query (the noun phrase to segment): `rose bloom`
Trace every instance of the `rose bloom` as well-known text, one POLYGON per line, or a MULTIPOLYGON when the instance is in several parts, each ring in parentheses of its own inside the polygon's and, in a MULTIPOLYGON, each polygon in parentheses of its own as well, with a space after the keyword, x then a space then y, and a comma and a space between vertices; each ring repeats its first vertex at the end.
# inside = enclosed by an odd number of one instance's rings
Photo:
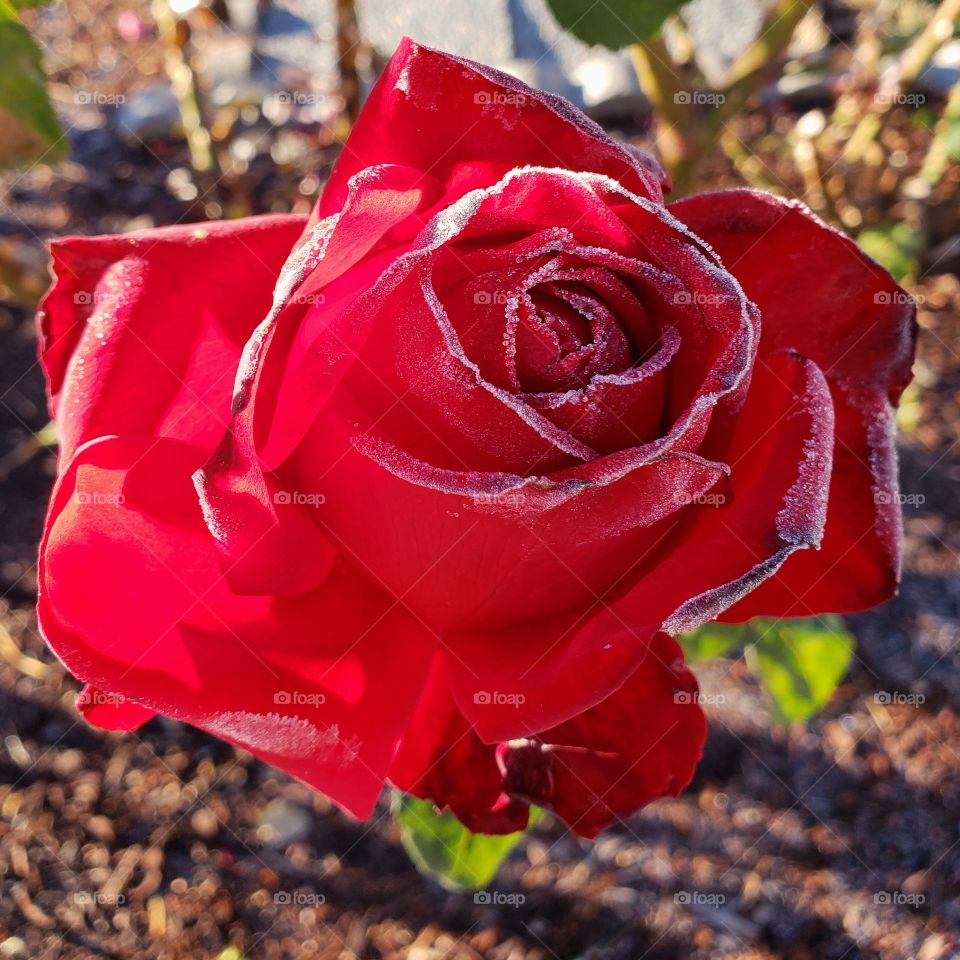
POLYGON ((70 671, 87 684, 79 707, 95 725, 131 730, 158 712, 207 730, 316 787, 360 819, 370 814, 385 781, 450 809, 473 831, 496 833, 522 828, 536 802, 588 837, 655 798, 677 794, 690 780, 706 734, 695 681, 673 636, 708 621, 855 611, 890 598, 897 585, 901 536, 893 432, 894 406, 909 378, 914 336, 913 305, 886 272, 800 204, 744 189, 694 196, 665 207, 666 176, 652 157, 612 139, 568 104, 488 68, 403 41, 370 97, 313 212, 56 241, 53 248, 56 282, 40 310, 41 351, 60 440, 60 466, 41 550, 39 616, 45 638, 70 671))

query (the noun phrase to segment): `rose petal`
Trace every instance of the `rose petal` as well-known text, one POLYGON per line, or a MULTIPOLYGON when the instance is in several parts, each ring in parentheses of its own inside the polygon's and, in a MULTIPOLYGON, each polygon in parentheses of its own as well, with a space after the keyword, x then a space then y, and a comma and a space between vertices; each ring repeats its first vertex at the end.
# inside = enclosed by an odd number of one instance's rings
POLYGON ((107 693, 90 684, 86 684, 77 698, 76 707, 87 722, 103 729, 118 731, 130 731, 135 730, 155 716, 155 712, 120 695, 107 693))
POLYGON ((435 641, 395 603, 339 564, 322 587, 297 597, 239 597, 228 590, 189 479, 206 452, 171 439, 107 438, 80 448, 58 481, 41 550, 39 620, 44 636, 71 672, 101 690, 118 694, 148 709, 195 725, 246 749, 322 791, 362 819, 371 812, 392 757, 395 740, 406 727, 425 679, 435 641))
POLYGON ((41 356, 48 378, 52 414, 56 417, 61 455, 66 461, 80 444, 103 435, 129 433, 171 436, 212 449, 228 424, 233 379, 241 349, 269 307, 274 283, 306 220, 298 216, 269 216, 244 220, 171 227, 116 236, 63 238, 52 242, 54 284, 39 308, 41 356))
POLYGON ((730 483, 695 495, 664 483, 660 498, 680 497, 689 505, 669 523, 653 529, 621 565, 618 577, 577 610, 549 621, 523 623, 495 630, 447 631, 448 667, 456 702, 485 742, 527 737, 593 706, 618 687, 646 654, 655 631, 682 632, 714 618, 773 574, 793 552, 819 544, 825 519, 833 437, 833 414, 829 390, 816 365, 789 354, 777 354, 757 366, 744 409, 718 451, 732 468, 730 483), (473 701, 477 691, 492 690, 524 698, 521 706, 479 706, 473 701))
POLYGON ((349 137, 322 196, 315 217, 322 219, 342 207, 350 179, 365 168, 384 162, 412 166, 446 185, 439 207, 474 188, 489 186, 515 167, 542 165, 602 173, 621 181, 629 189, 653 200, 662 201, 662 186, 669 182, 658 162, 643 152, 616 142, 567 101, 529 87, 514 78, 486 66, 437 51, 404 38, 371 93, 349 137))
POLYGON ((892 407, 909 381, 916 330, 913 302, 884 269, 871 260, 847 237, 818 220, 804 205, 744 189, 690 197, 671 205, 671 211, 711 244, 762 312, 761 356, 783 348, 795 349, 820 364, 830 384, 836 411, 837 438, 827 526, 821 551, 794 555, 775 576, 725 615, 736 621, 757 615, 794 616, 828 612, 848 612, 873 606, 893 596, 899 579, 901 531, 892 407))
MULTIPOLYGON (((705 739, 706 723, 698 702, 696 680, 684 666, 681 648, 668 636, 660 632, 651 639, 648 652, 620 689, 592 708, 531 738, 486 746, 451 701, 442 668, 435 664, 432 678, 390 771, 390 780, 400 788, 450 809, 470 830, 483 833, 508 833, 526 826, 529 802, 552 810, 580 834, 589 838, 657 798, 677 795, 691 779, 705 739)), ((478 696, 479 710, 493 706, 498 692, 485 690, 478 696)))
MULTIPOLYGON (((325 391, 331 391, 352 363, 366 334, 363 316, 351 329, 341 324, 337 302, 344 294, 330 287, 347 270, 352 297, 370 265, 358 265, 390 228, 414 214, 427 187, 413 185, 418 176, 407 168, 382 165, 355 178, 343 210, 309 231, 281 271, 272 305, 247 344, 236 379, 233 421, 196 482, 207 524, 218 545, 226 573, 234 591, 252 594, 289 594, 309 589, 324 580, 335 554, 320 534, 307 503, 322 495, 311 481, 292 487, 282 485, 269 469, 288 454, 293 439, 312 419, 325 391)), ((368 279, 372 283, 386 264, 374 265, 368 279)))

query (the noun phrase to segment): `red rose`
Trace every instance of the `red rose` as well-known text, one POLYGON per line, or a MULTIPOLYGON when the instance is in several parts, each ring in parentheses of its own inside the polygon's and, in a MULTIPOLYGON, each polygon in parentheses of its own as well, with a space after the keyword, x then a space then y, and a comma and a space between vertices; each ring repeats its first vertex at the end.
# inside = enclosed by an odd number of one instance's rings
POLYGON ((912 306, 888 274, 801 205, 742 189, 662 204, 663 173, 649 156, 610 139, 569 105, 493 71, 404 41, 372 94, 311 219, 272 217, 55 243, 56 283, 41 309, 42 354, 63 447, 41 558, 40 620, 47 639, 71 671, 90 685, 81 707, 94 723, 129 730, 157 711, 209 730, 320 788, 360 818, 369 813, 385 780, 451 808, 472 829, 496 833, 524 825, 530 801, 552 808, 584 835, 687 783, 700 753, 705 724, 674 634, 709 620, 854 611, 889 598, 897 582, 900 541, 891 417, 911 369, 912 306))

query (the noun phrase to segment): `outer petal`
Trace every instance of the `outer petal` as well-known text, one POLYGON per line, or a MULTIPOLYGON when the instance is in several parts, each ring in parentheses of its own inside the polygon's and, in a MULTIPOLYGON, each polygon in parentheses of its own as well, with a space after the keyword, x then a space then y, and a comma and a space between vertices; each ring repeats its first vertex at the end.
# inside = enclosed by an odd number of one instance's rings
POLYGON ((873 262, 848 238, 821 222, 801 204, 746 189, 690 197, 671 205, 671 211, 712 245, 762 313, 761 357, 783 348, 794 349, 818 363, 830 384, 836 412, 836 441, 827 526, 821 551, 792 557, 777 574, 727 613, 726 618, 739 621, 757 615, 791 616, 827 612, 847 612, 875 605, 892 596, 899 580, 901 533, 892 409, 910 378, 916 328, 912 300, 879 265, 873 262))
POLYGON ((602 129, 563 99, 536 90, 492 68, 437 51, 404 38, 381 75, 347 141, 318 206, 317 220, 329 215, 342 207, 350 179, 364 168, 387 162, 413 167, 445 184, 443 204, 473 188, 491 185, 511 169, 531 164, 608 174, 638 194, 662 203, 662 187, 669 179, 651 156, 612 140, 602 129))
POLYGON ((474 832, 501 834, 525 829, 529 819, 529 803, 509 797, 503 792, 503 772, 497 762, 495 747, 482 743, 451 699, 442 659, 438 655, 411 723, 401 741, 389 774, 390 780, 397 788, 451 809, 462 823, 474 832))
POLYGON ((90 684, 86 684, 76 700, 76 707, 88 723, 108 730, 129 731, 136 729, 154 717, 156 713, 121 695, 105 692, 90 684))
MULTIPOLYGON (((189 722, 244 748, 325 792, 361 819, 372 810, 392 757, 395 740, 405 729, 424 682, 434 642, 397 604, 339 565, 317 591, 286 598, 236 596, 226 587, 189 478, 206 451, 170 439, 106 438, 79 449, 56 486, 41 554, 39 620, 46 639, 72 673, 103 691, 118 694, 147 709, 189 722)), ((122 726, 124 717, 104 718, 122 726)))
POLYGON ((343 308, 378 278, 395 254, 391 252, 364 260, 390 229, 413 215, 427 185, 414 185, 420 176, 411 169, 386 165, 367 170, 355 178, 342 210, 310 229, 280 274, 273 301, 247 344, 237 372, 232 421, 207 466, 196 480, 208 526, 216 541, 233 589, 245 593, 290 593, 312 588, 324 579, 334 552, 318 531, 309 507, 295 501, 299 497, 316 498, 312 482, 293 489, 281 485, 270 471, 282 459, 355 358, 368 333, 369 316, 342 318, 343 308), (298 569, 291 569, 291 558, 296 558, 298 569))
MULTIPOLYGON (((618 690, 596 706, 562 724, 525 739, 485 746, 448 696, 442 670, 435 666, 432 680, 398 752, 389 777, 400 788, 450 808, 463 823, 476 832, 505 833, 525 827, 530 802, 553 810, 580 834, 589 837, 655 799, 678 794, 691 779, 705 739, 706 722, 698 704, 696 680, 685 666, 677 643, 661 632, 650 641, 648 654, 618 690)), ((493 707, 496 694, 489 692, 481 698, 481 707, 493 707)))
POLYGON ((116 236, 63 238, 52 243, 55 282, 38 311, 42 360, 48 379, 52 415, 56 416, 62 457, 66 461, 82 443, 103 435, 132 433, 173 437, 212 448, 227 426, 235 371, 245 342, 268 310, 277 277, 305 224, 300 216, 271 216, 235 221, 171 227, 116 236))
MULTIPOLYGON (((617 688, 649 652, 651 637, 660 629, 676 634, 714 618, 770 577, 793 552, 819 545, 825 521, 833 435, 833 415, 829 389, 815 364, 781 353, 758 364, 745 405, 720 454, 733 466, 729 484, 690 498, 690 506, 625 559, 617 585, 595 593, 592 602, 551 621, 524 623, 496 632, 479 630, 445 635, 451 651, 448 663, 455 700, 483 739, 490 742, 528 736, 586 710, 617 688), (515 698, 504 706, 477 703, 477 693, 492 690, 515 698)), ((557 550, 558 564, 565 555, 557 550)))
POLYGON ((676 641, 660 632, 652 639, 647 656, 616 692, 591 709, 525 743, 510 742, 502 746, 499 759, 504 769, 504 790, 509 796, 522 797, 554 811, 581 835, 592 838, 603 829, 657 798, 678 795, 692 778, 706 737, 706 721, 698 703, 696 678, 684 667, 682 653, 676 641))

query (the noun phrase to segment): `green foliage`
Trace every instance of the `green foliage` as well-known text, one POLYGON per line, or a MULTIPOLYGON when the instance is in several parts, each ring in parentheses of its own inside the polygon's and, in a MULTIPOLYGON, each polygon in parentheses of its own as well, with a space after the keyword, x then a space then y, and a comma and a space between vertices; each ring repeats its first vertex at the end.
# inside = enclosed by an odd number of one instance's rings
POLYGON ((683 649, 687 660, 692 663, 701 662, 723 656, 731 652, 745 640, 747 629, 743 624, 724 624, 715 622, 706 624, 695 631, 681 635, 677 638, 683 649))
MULTIPOLYGON (((433 803, 396 791, 392 807, 395 820, 399 827, 404 847, 420 873, 435 879, 445 888, 452 891, 474 890, 486 886, 494 877, 500 865, 523 836, 524 832, 495 836, 471 833, 448 810, 438 814, 433 803)), ((538 819, 540 811, 532 807, 529 827, 538 819)))
POLYGON ((887 269, 899 282, 908 276, 916 276, 919 272, 919 256, 922 251, 924 242, 921 234, 904 222, 891 224, 887 223, 864 229, 856 239, 862 249, 887 269))
POLYGON ((854 639, 837 617, 827 616, 822 618, 754 621, 750 627, 757 639, 746 648, 746 661, 773 700, 778 721, 785 723, 809 718, 825 705, 847 672, 853 653, 854 639))
POLYGON ((67 143, 47 95, 40 51, 17 16, 16 7, 28 6, 34 0, 0 0, 0 167, 13 167, 41 159, 52 162, 62 159, 67 155, 67 143))
POLYGON ((591 45, 598 44, 615 50, 649 39, 659 31, 665 19, 682 6, 684 0, 602 0, 598 3, 591 0, 548 0, 549 6, 560 25, 579 39, 591 45))
POLYGON ((711 623, 678 638, 689 662, 696 663, 731 654, 743 644, 747 664, 773 702, 776 718, 782 723, 808 719, 823 707, 845 675, 852 657, 854 639, 837 616, 825 616, 820 618, 775 620, 757 619, 743 625, 711 623))

